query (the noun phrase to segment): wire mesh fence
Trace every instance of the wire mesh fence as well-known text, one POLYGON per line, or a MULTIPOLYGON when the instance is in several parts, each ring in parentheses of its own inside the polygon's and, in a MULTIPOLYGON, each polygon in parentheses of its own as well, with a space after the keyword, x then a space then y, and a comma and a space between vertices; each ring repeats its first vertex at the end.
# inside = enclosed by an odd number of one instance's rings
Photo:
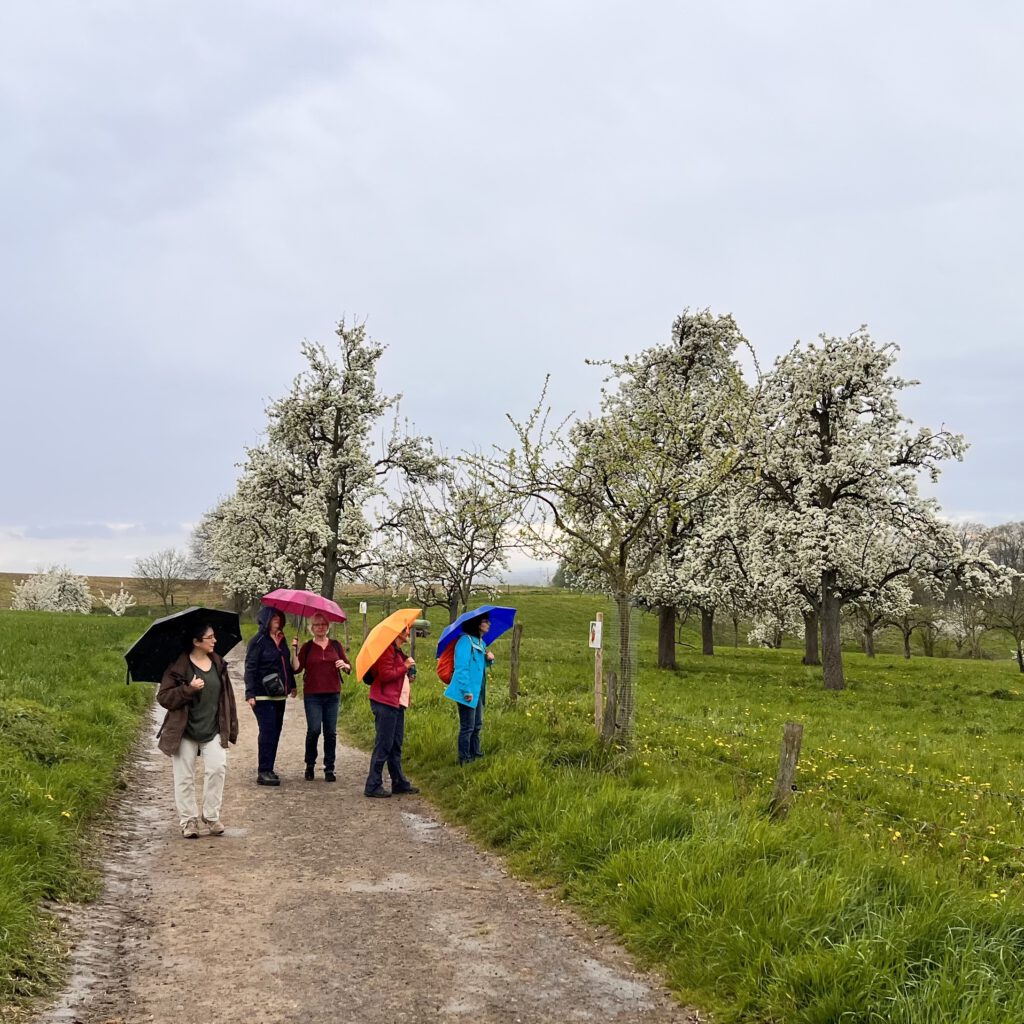
POLYGON ((638 663, 638 644, 640 632, 640 609, 629 597, 620 597, 615 600, 614 612, 605 617, 603 642, 605 674, 614 673, 615 684, 610 703, 613 707, 614 720, 610 719, 606 710, 604 721, 606 735, 626 729, 633 718, 635 702, 635 685, 638 663))

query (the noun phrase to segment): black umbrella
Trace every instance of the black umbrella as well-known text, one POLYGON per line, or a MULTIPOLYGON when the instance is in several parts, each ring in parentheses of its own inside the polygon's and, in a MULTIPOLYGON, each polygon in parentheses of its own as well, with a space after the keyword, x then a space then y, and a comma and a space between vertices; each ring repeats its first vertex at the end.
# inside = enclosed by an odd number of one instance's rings
POLYGON ((167 668, 182 653, 191 649, 191 641, 197 628, 208 622, 216 634, 215 651, 223 657, 242 640, 239 615, 233 612, 197 607, 191 607, 180 612, 155 620, 147 630, 124 655, 129 678, 135 681, 159 682, 167 668))

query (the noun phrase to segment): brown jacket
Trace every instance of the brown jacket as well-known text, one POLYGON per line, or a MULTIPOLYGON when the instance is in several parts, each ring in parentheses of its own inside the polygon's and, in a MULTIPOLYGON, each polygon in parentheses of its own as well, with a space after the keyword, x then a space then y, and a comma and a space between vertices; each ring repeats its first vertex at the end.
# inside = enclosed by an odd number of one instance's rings
MULTIPOLYGON (((158 735, 159 749, 169 756, 176 753, 187 725, 189 706, 198 693, 188 686, 195 674, 187 651, 172 662, 163 675, 157 694, 158 703, 168 710, 158 735)), ((226 748, 228 744, 238 742, 238 719, 234 695, 226 664, 218 654, 212 653, 211 657, 220 675, 222 684, 218 707, 218 728, 221 745, 226 748)))

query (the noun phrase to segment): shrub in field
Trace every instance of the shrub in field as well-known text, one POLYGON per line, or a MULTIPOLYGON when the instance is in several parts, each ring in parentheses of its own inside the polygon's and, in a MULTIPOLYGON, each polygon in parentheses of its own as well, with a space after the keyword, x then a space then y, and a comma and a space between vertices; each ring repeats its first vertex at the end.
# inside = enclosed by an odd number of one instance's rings
POLYGON ((122 587, 116 592, 112 592, 108 597, 101 589, 100 594, 102 603, 116 616, 123 616, 127 610, 136 604, 136 598, 122 587))
POLYGON ((21 611, 41 611, 89 614, 93 604, 86 577, 77 575, 65 566, 53 566, 47 571, 28 578, 15 585, 12 608, 21 611))

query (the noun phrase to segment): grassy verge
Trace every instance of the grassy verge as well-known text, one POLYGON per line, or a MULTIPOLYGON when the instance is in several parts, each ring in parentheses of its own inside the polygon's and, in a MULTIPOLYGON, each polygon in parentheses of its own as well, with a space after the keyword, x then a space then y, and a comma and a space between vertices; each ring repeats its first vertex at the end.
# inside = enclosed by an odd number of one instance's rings
POLYGON ((106 617, 0 612, 0 1012, 46 989, 61 974, 62 958, 50 919, 41 906, 44 901, 77 901, 94 895, 97 881, 84 864, 90 820, 102 807, 117 782, 120 766, 136 737, 141 719, 152 698, 153 687, 140 684, 125 686, 122 652, 139 633, 139 623, 106 617))
MULTIPOLYGON (((489 687, 484 760, 462 770, 455 763, 456 710, 444 699, 423 645, 404 757, 410 773, 450 815, 498 851, 523 875, 554 885, 589 915, 614 927, 642 960, 660 965, 681 997, 713 1011, 720 1022, 784 1021, 790 1024, 869 1020, 891 1024, 1017 1024, 1024 1019, 1024 858, 1021 677, 1013 664, 848 655, 849 690, 839 695, 823 691, 819 672, 799 665, 799 652, 720 649, 713 659, 687 653, 680 674, 641 670, 634 751, 601 754, 591 736, 592 665, 584 643, 595 600, 568 595, 528 595, 517 598, 524 627, 522 697, 514 709, 507 699, 507 640, 495 644, 499 667, 489 687), (799 797, 788 821, 775 825, 764 814, 786 719, 805 723, 799 797)), ((357 698, 343 712, 343 724, 363 746, 372 738, 371 716, 357 698)), ((641 665, 653 662, 654 623, 643 626, 641 665)))

